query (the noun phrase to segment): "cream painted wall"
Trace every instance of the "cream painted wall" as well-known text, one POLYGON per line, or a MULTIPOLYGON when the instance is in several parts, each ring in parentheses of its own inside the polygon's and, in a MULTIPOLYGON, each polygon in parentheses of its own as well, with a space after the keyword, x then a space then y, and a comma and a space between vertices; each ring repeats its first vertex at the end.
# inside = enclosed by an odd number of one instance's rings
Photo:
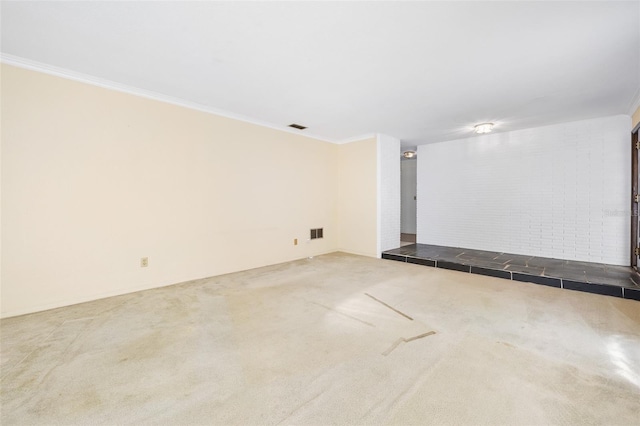
POLYGON ((632 116, 632 129, 636 129, 635 128, 640 122, 640 107, 636 109, 632 116))
POLYGON ((339 219, 338 232, 339 237, 338 246, 341 251, 370 256, 377 256, 377 140, 375 137, 338 146, 339 153, 338 158, 338 215, 339 219))
POLYGON ((334 251, 339 247, 349 252, 376 255, 375 139, 342 146, 31 71, 2 64, 2 252, 1 313, 4 317, 266 265, 334 251), (309 228, 325 227, 324 240, 307 241, 309 228), (142 268, 138 265, 142 256, 149 256, 149 267, 142 268), (335 194, 340 176, 339 201, 335 194), (338 213, 345 215, 338 228, 338 213), (293 238, 299 238, 300 245, 293 246, 293 238))

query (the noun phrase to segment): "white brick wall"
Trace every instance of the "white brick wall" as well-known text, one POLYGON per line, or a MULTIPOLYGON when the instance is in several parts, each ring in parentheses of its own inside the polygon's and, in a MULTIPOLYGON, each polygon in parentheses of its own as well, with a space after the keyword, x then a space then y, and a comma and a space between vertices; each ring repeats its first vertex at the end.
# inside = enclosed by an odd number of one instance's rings
POLYGON ((386 135, 377 135, 378 191, 378 257, 380 257, 382 251, 400 247, 401 201, 400 185, 401 181, 400 162, 400 140, 386 135))
POLYGON ((420 243, 471 248, 547 257, 629 265, 630 235, 629 205, 630 201, 630 117, 622 115, 489 135, 418 146, 418 206, 417 238, 420 243))

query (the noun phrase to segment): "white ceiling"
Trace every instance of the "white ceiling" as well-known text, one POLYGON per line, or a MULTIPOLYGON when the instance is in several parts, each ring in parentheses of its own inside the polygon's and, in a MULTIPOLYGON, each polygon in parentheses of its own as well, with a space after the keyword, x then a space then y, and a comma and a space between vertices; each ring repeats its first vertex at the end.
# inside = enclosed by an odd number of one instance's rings
POLYGON ((497 122, 496 132, 615 114, 629 114, 640 93, 640 1, 526 2, 177 2, 65 2, 3 1, 1 5, 1 53, 30 60, 153 92, 280 127, 296 122, 308 126, 306 132, 335 142, 375 132, 402 138, 404 147, 470 136, 473 124, 486 121, 497 122))

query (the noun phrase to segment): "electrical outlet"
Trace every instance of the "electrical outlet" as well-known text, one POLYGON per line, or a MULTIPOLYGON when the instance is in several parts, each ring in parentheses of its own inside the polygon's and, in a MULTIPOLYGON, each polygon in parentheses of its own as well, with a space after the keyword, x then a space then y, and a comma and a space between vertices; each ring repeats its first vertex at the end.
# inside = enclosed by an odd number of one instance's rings
POLYGON ((148 267, 148 257, 142 257, 140 260, 140 267, 148 267))
POLYGON ((294 245, 298 245, 298 239, 296 238, 293 243, 294 245))

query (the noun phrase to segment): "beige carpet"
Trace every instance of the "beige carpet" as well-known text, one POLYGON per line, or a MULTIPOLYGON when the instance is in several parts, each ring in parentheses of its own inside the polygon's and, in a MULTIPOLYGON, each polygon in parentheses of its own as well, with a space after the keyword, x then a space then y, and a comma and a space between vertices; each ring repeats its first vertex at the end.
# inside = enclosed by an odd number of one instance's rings
POLYGON ((1 424, 123 424, 219 425, 435 424, 516 424, 633 425, 640 421, 640 302, 570 291, 402 263, 341 254, 334 254, 152 290, 1 321, 2 375, 1 424))

